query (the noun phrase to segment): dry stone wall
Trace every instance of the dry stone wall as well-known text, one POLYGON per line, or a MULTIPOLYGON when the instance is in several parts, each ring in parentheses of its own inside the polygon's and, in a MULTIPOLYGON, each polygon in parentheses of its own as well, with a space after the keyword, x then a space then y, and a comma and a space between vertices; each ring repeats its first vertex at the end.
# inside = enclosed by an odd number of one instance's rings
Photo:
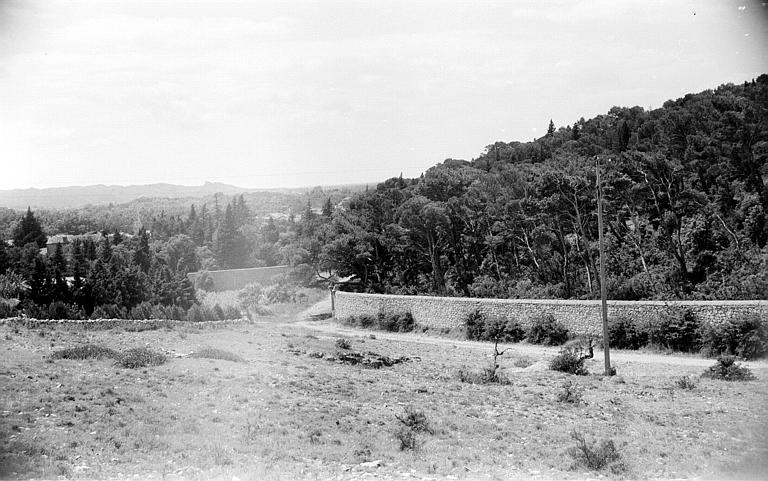
MULTIPOLYGON (((366 294, 335 292, 335 318, 342 319, 363 314, 376 315, 380 312, 391 313, 410 311, 418 324, 434 328, 453 328, 461 326, 470 312, 477 310, 490 317, 516 318, 524 328, 530 326, 531 319, 540 314, 550 313, 573 333, 584 334, 602 334, 600 300, 551 300, 505 299, 454 298, 442 297, 366 294)), ((703 324, 721 323, 750 314, 758 314, 764 322, 768 324, 768 301, 608 301, 608 317, 624 315, 651 323, 659 319, 662 314, 679 309, 690 309, 703 324)))
MULTIPOLYGON (((264 284, 269 284, 277 277, 286 273, 290 270, 290 266, 277 266, 253 268, 218 270, 207 271, 214 283, 214 291, 218 292, 230 290, 238 290, 250 283, 258 282, 264 284)), ((196 279, 200 272, 187 273, 190 282, 194 285, 196 279)))

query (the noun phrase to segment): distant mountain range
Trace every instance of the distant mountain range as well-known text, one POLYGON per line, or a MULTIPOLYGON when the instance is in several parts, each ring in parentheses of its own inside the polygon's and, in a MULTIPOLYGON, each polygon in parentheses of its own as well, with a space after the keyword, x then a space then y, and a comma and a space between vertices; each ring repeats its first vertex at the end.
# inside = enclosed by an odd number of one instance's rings
POLYGON ((29 206, 34 209, 67 208, 79 207, 90 204, 95 205, 100 205, 112 203, 117 204, 128 202, 141 198, 170 198, 203 197, 219 193, 230 195, 254 191, 257 189, 248 189, 220 183, 207 182, 200 186, 188 186, 160 183, 145 185, 133 185, 129 186, 107 185, 76 186, 55 188, 0 190, 0 207, 5 207, 13 209, 25 209, 29 206))

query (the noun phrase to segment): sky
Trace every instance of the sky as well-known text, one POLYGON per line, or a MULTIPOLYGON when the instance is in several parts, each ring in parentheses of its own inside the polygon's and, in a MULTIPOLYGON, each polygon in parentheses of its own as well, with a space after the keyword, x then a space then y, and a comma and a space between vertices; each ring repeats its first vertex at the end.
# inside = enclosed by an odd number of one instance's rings
POLYGON ((447 158, 473 159, 495 141, 528 141, 545 134, 550 118, 559 127, 606 112, 614 105, 659 108, 664 101, 731 82, 740 83, 768 72, 768 2, 701 0, 426 1, 324 1, 0 0, 0 189, 78 185, 223 182, 249 188, 289 187, 374 182, 401 174, 411 178, 447 158))

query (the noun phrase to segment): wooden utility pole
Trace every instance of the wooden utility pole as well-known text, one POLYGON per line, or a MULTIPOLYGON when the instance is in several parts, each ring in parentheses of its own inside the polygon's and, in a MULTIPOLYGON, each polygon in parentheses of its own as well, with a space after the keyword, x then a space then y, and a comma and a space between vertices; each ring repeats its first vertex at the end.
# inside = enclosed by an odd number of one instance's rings
POLYGON ((600 158, 596 155, 596 174, 597 192, 598 214, 599 242, 600 274, 601 305, 603 333, 603 339, 605 362, 605 375, 610 376, 614 373, 612 369, 611 370, 607 310, 607 288, 605 280, 605 264, 603 215, 602 202, 603 198, 600 174, 600 158))

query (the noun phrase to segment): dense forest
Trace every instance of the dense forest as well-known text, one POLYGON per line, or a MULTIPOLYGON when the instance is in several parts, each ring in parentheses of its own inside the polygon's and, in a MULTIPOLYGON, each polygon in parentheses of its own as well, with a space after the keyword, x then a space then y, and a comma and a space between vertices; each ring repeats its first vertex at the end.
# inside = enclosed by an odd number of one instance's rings
POLYGON ((726 85, 665 103, 662 108, 647 111, 642 108, 613 108, 606 114, 557 129, 552 121, 545 136, 531 142, 494 143, 473 161, 447 160, 416 179, 393 178, 352 199, 347 210, 336 213, 329 222, 305 227, 298 235, 302 260, 359 280, 361 289, 369 291, 508 298, 597 298, 599 291, 599 272, 596 172, 600 168, 606 228, 608 297, 615 299, 768 299, 768 188, 768 74, 757 79, 740 85, 726 85))
POLYGON ((56 308, 91 315, 107 310, 129 312, 143 303, 187 309, 195 302, 195 290, 185 278, 190 271, 288 264, 295 266, 296 280, 333 274, 343 288, 372 292, 508 298, 597 298, 600 291, 597 212, 598 170, 605 218, 607 288, 610 299, 768 299, 768 74, 755 80, 688 95, 653 110, 614 107, 606 114, 558 128, 551 121, 546 135, 531 142, 496 142, 471 161, 449 159, 413 179, 392 178, 362 192, 317 189, 267 205, 245 195, 204 199, 142 200, 126 204, 20 213, 0 208, 0 235, 11 241, 0 244, 0 298, 21 300, 12 309, 32 314, 56 308), (48 235, 96 232, 50 254, 41 252, 48 235))

